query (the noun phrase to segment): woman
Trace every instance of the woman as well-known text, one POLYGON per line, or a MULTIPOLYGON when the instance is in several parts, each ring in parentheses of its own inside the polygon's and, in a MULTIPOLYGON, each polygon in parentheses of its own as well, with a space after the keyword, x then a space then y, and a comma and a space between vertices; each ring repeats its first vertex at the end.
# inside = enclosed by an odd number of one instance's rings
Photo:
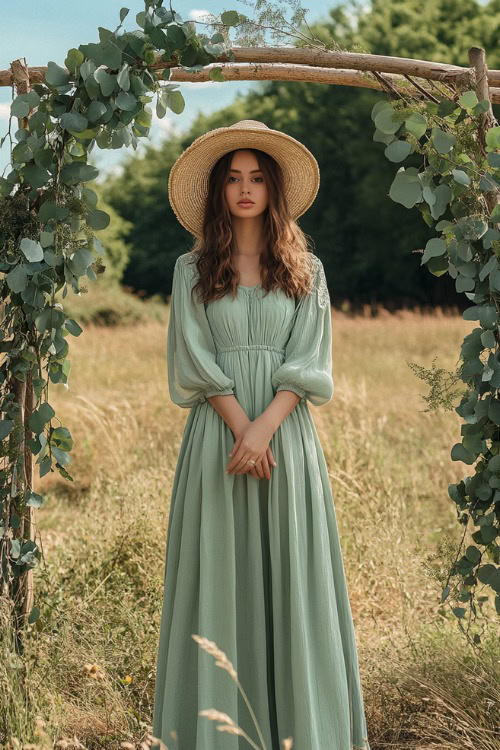
POLYGON ((330 302, 322 262, 311 253, 296 220, 313 202, 319 186, 319 170, 314 156, 298 141, 255 120, 242 120, 229 127, 212 130, 195 140, 174 164, 169 177, 169 199, 178 219, 196 238, 193 250, 180 256, 175 265, 168 332, 167 355, 169 390, 173 403, 188 409, 173 485, 167 535, 165 585, 158 654, 152 735, 178 750, 240 750, 251 746, 244 737, 217 730, 216 722, 198 713, 212 707, 228 715, 259 747, 263 747, 247 705, 231 676, 192 637, 193 633, 215 642, 232 662, 256 718, 267 750, 280 750, 282 740, 291 736, 294 750, 369 750, 354 631, 332 494, 324 455, 307 402, 318 406, 329 402, 333 394, 330 302))

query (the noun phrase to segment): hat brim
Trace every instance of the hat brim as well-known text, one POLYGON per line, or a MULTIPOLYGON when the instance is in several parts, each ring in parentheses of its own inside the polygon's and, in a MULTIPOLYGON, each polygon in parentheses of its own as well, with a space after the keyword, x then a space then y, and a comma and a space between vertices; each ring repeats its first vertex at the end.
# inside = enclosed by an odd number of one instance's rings
POLYGON ((318 164, 314 156, 302 143, 285 133, 265 127, 242 127, 230 126, 212 130, 199 137, 181 154, 172 167, 168 179, 168 192, 170 204, 179 222, 191 233, 198 237, 202 236, 203 219, 208 189, 209 175, 216 161, 224 154, 235 149, 254 148, 259 149, 269 154, 279 163, 283 173, 285 196, 291 216, 295 219, 302 215, 312 204, 319 190, 320 176, 318 164))

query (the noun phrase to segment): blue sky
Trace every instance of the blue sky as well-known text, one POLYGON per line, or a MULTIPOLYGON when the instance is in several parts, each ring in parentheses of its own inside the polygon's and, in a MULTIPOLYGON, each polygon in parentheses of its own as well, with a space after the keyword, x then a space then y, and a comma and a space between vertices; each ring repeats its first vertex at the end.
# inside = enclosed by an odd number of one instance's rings
MULTIPOLYGON (((68 49, 98 40, 98 26, 114 29, 118 25, 120 8, 127 7, 130 11, 123 25, 125 30, 136 28, 135 15, 144 9, 144 0, 86 0, 82 2, 71 2, 60 0, 24 0, 24 3, 2 3, 0 10, 1 43, 0 48, 0 70, 9 69, 12 60, 25 57, 28 66, 41 66, 52 60, 63 66, 68 49)), ((162 141, 170 132, 187 129, 200 110, 206 114, 228 105, 238 93, 244 93, 261 84, 251 81, 218 83, 208 82, 179 84, 187 105, 182 114, 176 115, 169 110, 163 119, 157 120, 155 113, 149 141, 162 141)), ((173 0, 172 7, 183 19, 199 21, 205 13, 218 14, 226 10, 237 10, 250 18, 254 18, 253 5, 236 0, 202 2, 198 5, 187 0, 173 0)), ((116 169, 126 153, 131 153, 134 149, 104 150, 95 147, 91 157, 101 171, 101 176, 116 169)), ((7 131, 12 91, 11 87, 0 87, 0 139, 7 131)), ((328 8, 338 4, 335 0, 326 6, 319 0, 309 0, 306 19, 310 24, 326 17, 328 8)), ((9 140, 7 137, 0 151, 0 176, 9 162, 9 140)), ((15 132, 18 123, 13 121, 11 131, 15 132)), ((198 29, 202 31, 208 29, 199 22, 198 29)), ((146 139, 140 139, 139 154, 146 139)))

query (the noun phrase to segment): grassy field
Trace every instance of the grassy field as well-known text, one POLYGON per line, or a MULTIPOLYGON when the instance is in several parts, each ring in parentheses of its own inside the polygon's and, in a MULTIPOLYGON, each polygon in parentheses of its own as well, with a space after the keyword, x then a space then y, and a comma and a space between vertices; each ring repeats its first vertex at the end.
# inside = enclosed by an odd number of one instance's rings
MULTIPOLYGON (((163 590, 164 558, 170 492, 186 412, 169 402, 166 363, 167 307, 156 305, 155 312, 136 325, 105 327, 86 325, 83 335, 70 341, 71 371, 68 388, 50 385, 50 403, 75 440, 70 483, 55 473, 36 481, 35 490, 47 495, 46 505, 35 514, 44 559, 35 572, 36 601, 41 607, 41 618, 26 640, 27 680, 22 684, 3 624, 0 660, 0 736, 6 748, 88 748, 147 748, 151 722, 156 652, 163 590)), ((456 316, 409 314, 349 318, 335 311, 333 349, 334 398, 325 407, 311 407, 329 466, 357 636, 371 750, 392 748, 498 750, 500 746, 500 648, 493 604, 488 602, 476 630, 481 633, 481 648, 473 649, 462 635, 452 614, 439 614, 441 582, 455 554, 461 532, 446 487, 471 472, 471 468, 450 460, 451 445, 460 440, 461 418, 453 411, 424 412, 428 388, 407 365, 412 362, 428 367, 436 355, 438 366, 454 371, 463 336, 475 326, 456 316)))

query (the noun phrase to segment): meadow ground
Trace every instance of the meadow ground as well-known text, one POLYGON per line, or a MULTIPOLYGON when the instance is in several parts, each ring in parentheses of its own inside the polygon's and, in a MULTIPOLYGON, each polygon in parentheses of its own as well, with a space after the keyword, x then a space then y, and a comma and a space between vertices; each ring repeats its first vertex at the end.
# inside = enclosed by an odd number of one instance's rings
MULTIPOLYGON (((473 472, 469 466, 450 460, 451 446, 460 440, 461 418, 453 411, 425 411, 429 386, 415 375, 408 362, 430 368, 434 357, 438 366, 454 372, 463 337, 475 326, 457 316, 406 313, 351 317, 333 311, 333 372, 336 389, 332 401, 323 407, 311 406, 329 468, 357 637, 371 749, 500 750, 500 659, 499 628, 491 597, 473 631, 481 634, 481 645, 474 649, 463 635, 449 606, 440 605, 441 588, 458 546, 461 530, 446 487, 473 472)), ((3 622, 0 661, 0 739, 4 747, 24 749, 37 747, 86 748, 146 748, 151 721, 156 653, 163 590, 164 558, 170 492, 186 412, 169 400, 166 365, 167 307, 156 307, 156 314, 136 325, 102 327, 89 324, 79 338, 70 337, 71 370, 68 389, 50 384, 49 400, 76 442, 69 470, 75 481, 63 480, 57 472, 36 481, 35 489, 48 497, 43 508, 36 512, 38 538, 44 554, 34 576, 36 602, 42 615, 26 639, 27 678, 22 685, 17 661, 10 651, 3 622), (46 725, 33 735, 37 715, 46 725)))

